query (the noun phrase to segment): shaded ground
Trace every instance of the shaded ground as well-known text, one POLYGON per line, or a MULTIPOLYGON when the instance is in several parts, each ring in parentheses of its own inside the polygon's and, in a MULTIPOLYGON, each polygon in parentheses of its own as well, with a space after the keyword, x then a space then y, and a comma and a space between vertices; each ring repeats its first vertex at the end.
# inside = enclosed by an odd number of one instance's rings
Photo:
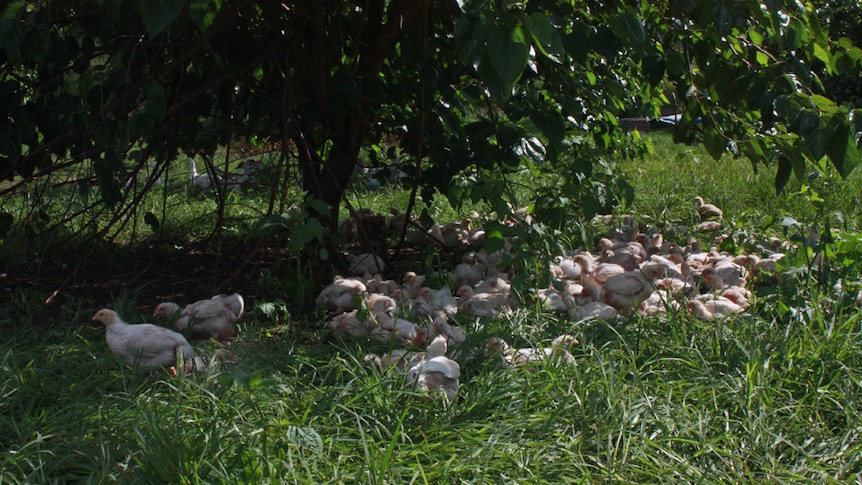
POLYGON ((23 303, 22 299, 29 300, 31 311, 42 312, 31 306, 41 303, 49 316, 62 317, 70 310, 82 306, 81 311, 88 311, 110 305, 119 298, 133 297, 140 313, 149 313, 154 305, 162 301, 189 302, 221 293, 239 291, 252 300, 256 297, 251 282, 263 267, 272 268, 283 255, 278 248, 256 248, 234 244, 224 246, 220 252, 200 246, 176 247, 172 245, 144 246, 132 248, 112 248, 97 256, 91 255, 72 263, 46 261, 41 264, 20 265, 0 275, 1 301, 3 306, 23 303))
MULTIPOLYGON (((283 299, 293 313, 309 304, 322 287, 330 282, 335 271, 326 266, 315 270, 306 269, 302 276, 296 273, 296 258, 279 247, 276 241, 266 241, 253 246, 239 242, 228 242, 217 248, 204 244, 177 246, 170 244, 143 244, 133 247, 105 247, 81 252, 85 255, 72 259, 58 256, 0 271, 0 309, 7 309, 0 318, 0 326, 15 324, 25 315, 17 314, 27 308, 30 315, 39 315, 47 325, 72 318, 87 318, 99 308, 112 306, 118 300, 133 298, 138 313, 149 315, 156 304, 163 301, 173 301, 185 304, 221 293, 241 292, 250 309, 259 297, 266 300, 283 299)), ((399 279, 405 271, 424 267, 423 252, 412 247, 401 251, 399 258, 390 260, 385 277, 399 279)), ((437 252, 438 258, 453 259, 457 255, 437 252)))

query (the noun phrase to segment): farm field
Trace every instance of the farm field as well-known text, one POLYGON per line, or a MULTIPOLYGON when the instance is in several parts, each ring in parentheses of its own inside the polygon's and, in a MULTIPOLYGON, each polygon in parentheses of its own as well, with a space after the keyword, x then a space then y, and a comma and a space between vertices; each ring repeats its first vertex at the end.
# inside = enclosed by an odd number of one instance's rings
MULTIPOLYGON (((651 136, 656 150, 642 159, 620 161, 618 168, 635 188, 636 200, 607 219, 562 229, 561 246, 574 251, 588 235, 587 251, 595 251, 597 239, 630 216, 682 245, 692 236, 709 248, 716 234, 696 232, 695 195, 723 208, 722 250, 740 254, 754 250, 756 243, 778 237, 785 255, 771 276, 751 280, 752 303, 745 312, 710 321, 698 320, 683 307, 651 316, 632 315, 611 321, 577 320, 542 307, 529 292, 520 294, 514 312, 498 317, 454 316, 467 339, 459 345, 460 387, 453 402, 412 385, 403 373, 380 373, 365 358, 390 349, 365 339, 336 340, 325 326, 332 316, 312 302, 329 275, 311 275, 283 260, 283 247, 259 245, 244 239, 267 209, 265 195, 230 196, 223 242, 196 243, 213 229, 215 208, 210 198, 181 190, 154 195, 148 210, 161 216, 158 232, 142 218, 124 230, 114 246, 46 260, 40 271, 10 265, 23 249, 9 240, 0 245, 0 260, 14 269, 0 281, 0 323, 6 335, 0 347, 0 483, 859 483, 862 479, 862 325, 857 297, 860 290, 862 179, 858 169, 844 181, 827 168, 807 174, 805 185, 792 178, 784 193, 775 195, 773 170, 760 166, 756 174, 745 159, 713 161, 700 147, 676 146, 662 133, 651 136), (184 378, 160 374, 150 380, 137 375, 107 349, 104 328, 89 319, 100 307, 110 305, 130 323, 152 321, 152 308, 166 297, 188 301, 231 290, 246 294, 247 311, 229 344, 198 340, 192 343, 209 364, 207 371, 184 378), (515 347, 543 347, 562 334, 574 335, 573 364, 547 359, 530 368, 504 367, 486 350, 489 338, 502 338, 515 347), (81 274, 71 271, 91 257, 81 274), (221 363, 216 356, 226 354, 236 359, 221 363)), ((415 247, 392 265, 386 276, 398 280, 408 269, 426 275, 426 281, 446 285, 446 270, 459 254, 415 247)), ((382 212, 405 205, 407 190, 396 187, 350 194, 352 205, 382 212)), ((439 222, 451 222, 486 207, 451 208, 442 197, 424 207, 439 222)), ((83 202, 69 191, 70 202, 57 197, 57 214, 83 202)))

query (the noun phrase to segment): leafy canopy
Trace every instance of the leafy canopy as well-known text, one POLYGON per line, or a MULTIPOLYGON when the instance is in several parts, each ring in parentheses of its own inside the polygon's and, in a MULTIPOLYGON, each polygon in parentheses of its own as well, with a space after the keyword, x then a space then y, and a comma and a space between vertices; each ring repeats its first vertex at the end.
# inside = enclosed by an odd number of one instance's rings
POLYGON ((5 127, 0 133, 0 177, 16 181, 6 193, 51 170, 90 162, 106 203, 132 203, 122 182, 151 158, 164 165, 182 153, 212 152, 237 140, 277 146, 286 165, 283 177, 296 177, 311 197, 331 208, 314 214, 332 225, 363 147, 383 147, 372 153, 400 152, 425 198, 442 192, 456 205, 465 200, 487 200, 501 214, 513 204, 532 203, 534 211, 552 225, 602 212, 631 197, 631 187, 613 173, 613 160, 649 147, 621 126, 624 115, 657 116, 662 106, 677 102, 683 115, 674 135, 679 143, 703 143, 716 160, 726 153, 749 158, 753 164, 777 164, 779 191, 792 173, 803 175, 807 164, 827 159, 845 176, 860 161, 860 111, 831 101, 816 73, 858 73, 862 51, 847 38, 829 39, 813 5, 787 1, 743 2, 676 0, 630 2, 486 1, 441 2, 405 0, 253 2, 249 0, 15 1, 7 3, 0 16, 0 95, 5 127), (527 170, 539 186, 532 201, 517 201, 505 174, 527 170))

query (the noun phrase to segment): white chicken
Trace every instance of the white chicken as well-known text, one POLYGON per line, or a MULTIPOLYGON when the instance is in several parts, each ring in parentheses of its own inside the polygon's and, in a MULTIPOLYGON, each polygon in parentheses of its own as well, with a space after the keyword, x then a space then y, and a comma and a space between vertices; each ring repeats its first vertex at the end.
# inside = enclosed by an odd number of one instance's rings
POLYGON ((457 362, 446 357, 447 345, 446 337, 439 335, 427 346, 425 359, 421 360, 410 368, 407 375, 407 383, 415 382, 417 388, 429 391, 442 390, 446 395, 450 403, 456 399, 459 387, 460 367, 457 362))
POLYGON ((573 259, 560 257, 556 265, 551 265, 552 274, 557 278, 575 281, 580 281, 581 273, 582 269, 581 265, 575 263, 573 259))
POLYGON ((446 319, 442 317, 436 317, 429 328, 429 336, 437 337, 437 336, 442 335, 446 337, 448 345, 454 345, 462 343, 466 340, 466 333, 459 327, 454 326, 448 323, 446 319))
POLYGON ((212 189, 216 184, 220 183, 220 179, 216 176, 215 177, 207 172, 199 174, 196 169, 195 161, 193 158, 189 158, 190 174, 190 182, 193 188, 197 190, 204 191, 212 189))
POLYGON ((369 311, 375 314, 385 313, 392 314, 398 309, 397 301, 393 298, 384 294, 378 293, 370 293, 363 296, 366 306, 369 311))
POLYGON ((462 262, 457 265, 450 274, 450 279, 456 288, 463 285, 474 285, 484 278, 485 274, 487 268, 485 264, 480 263, 477 253, 471 251, 465 254, 462 258, 462 262))
POLYGON ((619 312, 612 306, 606 303, 599 301, 589 301, 580 305, 575 305, 568 309, 569 318, 574 321, 582 321, 587 319, 612 320, 620 317, 619 312))
POLYGON ((317 297, 316 301, 319 306, 326 306, 333 313, 339 313, 353 309, 353 299, 366 291, 365 284, 360 280, 356 278, 345 278, 339 275, 335 275, 332 283, 326 286, 317 297))
POLYGON ((555 363, 573 364, 575 361, 574 357, 569 353, 567 349, 579 343, 577 339, 570 335, 561 335, 553 340, 550 347, 542 348, 522 348, 514 351, 504 340, 496 337, 489 340, 486 347, 493 353, 499 353, 502 359, 501 367, 511 366, 524 367, 534 369, 537 364, 543 361, 547 361, 555 363))
POLYGON ((372 338, 380 343, 389 343, 394 337, 399 345, 421 345, 426 341, 427 329, 415 323, 405 319, 392 317, 386 314, 377 314, 375 316, 378 327, 372 329, 371 334, 372 338))
POLYGON ((208 337, 222 341, 226 341, 233 335, 234 327, 237 317, 229 308, 230 302, 218 299, 209 299, 196 302, 181 308, 178 304, 171 302, 165 302, 158 304, 155 308, 153 315, 162 318, 178 318, 173 324, 177 330, 183 331, 188 329, 191 335, 208 337))
POLYGON ((189 343, 183 335, 169 329, 148 323, 136 324, 129 324, 123 321, 115 311, 108 309, 101 309, 91 319, 103 323, 106 327, 106 341, 111 351, 141 375, 160 368, 165 368, 173 375, 177 375, 176 367, 178 363, 184 371, 203 370, 204 366, 189 343))
POLYGON ((393 280, 384 280, 380 274, 376 273, 369 279, 368 275, 364 275, 366 290, 369 293, 378 293, 392 297, 394 291, 398 289, 398 284, 393 280))
POLYGON ((403 291, 409 298, 416 298, 425 279, 425 275, 419 275, 412 271, 407 271, 402 278, 403 287, 403 291))
POLYGON ((426 353, 422 352, 408 351, 404 349, 396 348, 387 353, 382 355, 372 354, 368 354, 364 357, 364 361, 372 363, 378 372, 385 373, 391 371, 405 371, 410 369, 417 363, 425 358, 426 353))
POLYGON ((350 337, 359 338, 367 336, 370 330, 368 324, 358 319, 356 310, 341 313, 335 316, 328 322, 327 326, 334 335, 339 338, 345 338, 350 337))
POLYGON ((609 263, 596 263, 595 259, 586 254, 582 253, 574 256, 574 262, 581 266, 581 278, 583 286, 590 286, 602 290, 605 281, 614 275, 624 273, 625 269, 620 265, 609 263))
POLYGON ((346 257, 350 266, 350 273, 355 276, 362 276, 368 273, 380 273, 384 271, 386 267, 385 261, 380 256, 369 253, 363 253, 356 255, 350 254, 346 257))
POLYGON ((703 198, 698 196, 694 200, 698 214, 702 222, 715 219, 717 220, 721 220, 723 216, 723 211, 714 205, 704 203, 703 198))
POLYGON ((566 301, 566 300, 561 292, 550 286, 549 288, 537 290, 537 298, 544 309, 555 311, 566 311, 570 306, 566 301))
POLYGON ((709 321, 730 316, 731 315, 742 312, 744 308, 728 299, 719 297, 714 299, 708 299, 703 301, 696 299, 688 301, 687 307, 693 316, 700 319, 709 321))
POLYGON ((419 293, 413 301, 413 309, 418 315, 430 317, 432 320, 438 316, 452 316, 458 313, 458 303, 452 294, 449 286, 445 286, 437 290, 426 287, 420 288, 419 293))
POLYGON ((212 297, 212 300, 218 300, 225 303, 230 311, 235 315, 238 321, 244 314, 245 302, 241 294, 237 293, 230 294, 232 295, 220 294, 212 297))
POLYGON ((480 317, 484 316, 493 317, 497 317, 510 311, 508 294, 502 293, 474 292, 473 288, 463 285, 457 291, 459 301, 458 310, 471 315, 480 317))
POLYGON ((605 302, 614 307, 619 312, 623 314, 627 314, 638 307, 642 301, 647 299, 654 289, 654 283, 639 271, 627 271, 608 278, 604 285, 604 296, 605 302))

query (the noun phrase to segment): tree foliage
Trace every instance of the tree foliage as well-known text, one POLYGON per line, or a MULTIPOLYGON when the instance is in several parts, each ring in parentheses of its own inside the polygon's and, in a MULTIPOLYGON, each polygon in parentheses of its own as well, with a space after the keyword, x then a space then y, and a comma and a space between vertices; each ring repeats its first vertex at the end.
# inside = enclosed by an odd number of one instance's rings
POLYGON ((830 39, 813 5, 787 1, 748 2, 665 0, 656 2, 454 1, 385 0, 256 2, 251 0, 12 1, 3 8, 0 20, 0 101, 5 127, 0 133, 0 178, 16 181, 4 193, 56 169, 90 162, 106 203, 130 203, 121 183, 153 159, 163 167, 182 153, 211 153, 238 140, 276 145, 290 170, 281 176, 297 178, 310 199, 323 201, 330 210, 315 215, 332 226, 363 147, 383 147, 375 153, 396 150, 413 162, 410 171, 425 198, 441 192, 457 205, 463 200, 487 200, 501 214, 513 204, 529 203, 552 226, 579 216, 591 216, 631 197, 631 188, 612 171, 612 159, 649 148, 622 127, 621 118, 631 112, 655 117, 663 105, 678 102, 683 116, 674 137, 682 143, 703 143, 716 160, 726 153, 749 158, 753 165, 777 164, 779 190, 792 172, 801 177, 807 164, 827 159, 845 176, 860 161, 860 111, 828 99, 813 64, 827 73, 858 72, 862 51, 847 38, 830 39), (539 185, 533 201, 513 200, 505 174, 527 170, 539 185))

